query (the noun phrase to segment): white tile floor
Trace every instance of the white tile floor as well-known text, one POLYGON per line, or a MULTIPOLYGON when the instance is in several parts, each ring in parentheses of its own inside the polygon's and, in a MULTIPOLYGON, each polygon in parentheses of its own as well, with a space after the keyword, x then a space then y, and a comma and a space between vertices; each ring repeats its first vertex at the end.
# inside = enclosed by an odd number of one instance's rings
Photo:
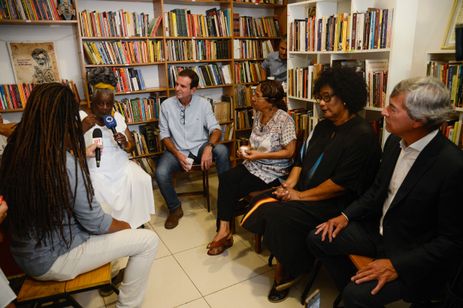
MULTIPOLYGON (((201 196, 189 196, 181 197, 184 216, 180 221, 179 226, 171 230, 165 230, 164 223, 167 213, 163 200, 157 188, 155 190, 156 215, 153 215, 151 222, 145 225, 157 233, 161 240, 156 259, 153 264, 143 307, 148 308, 161 308, 180 307, 184 308, 271 307, 301 307, 299 299, 306 282, 306 277, 300 281, 298 285, 292 288, 287 299, 281 303, 273 304, 267 301, 267 295, 273 280, 273 269, 267 265, 268 250, 256 255, 252 248, 252 237, 250 233, 238 227, 233 246, 220 256, 207 256, 205 247, 215 234, 215 211, 217 187, 217 177, 213 174, 210 179, 211 200, 213 211, 208 213, 205 207, 205 199, 201 196)), ((115 307, 116 296, 101 298, 96 290, 74 295, 81 306, 94 308, 105 307, 115 307)), ((331 307, 337 292, 330 278, 322 269, 314 285, 321 290, 321 308, 331 307)), ((190 174, 177 180, 177 188, 186 190, 200 188, 200 176, 190 174)), ((390 306, 395 308, 408 307, 401 304, 390 306)))

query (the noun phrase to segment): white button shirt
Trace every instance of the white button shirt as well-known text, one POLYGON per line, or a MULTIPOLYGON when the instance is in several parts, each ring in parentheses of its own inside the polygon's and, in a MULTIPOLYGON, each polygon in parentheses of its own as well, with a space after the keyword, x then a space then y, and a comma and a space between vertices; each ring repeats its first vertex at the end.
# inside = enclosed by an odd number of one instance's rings
POLYGON ((383 205, 382 216, 380 220, 379 233, 383 236, 383 224, 384 218, 396 194, 403 182, 406 176, 412 167, 416 160, 418 156, 421 152, 437 134, 439 130, 435 130, 408 146, 407 147, 401 139, 400 143, 401 151, 394 169, 389 186, 388 191, 388 195, 383 205))

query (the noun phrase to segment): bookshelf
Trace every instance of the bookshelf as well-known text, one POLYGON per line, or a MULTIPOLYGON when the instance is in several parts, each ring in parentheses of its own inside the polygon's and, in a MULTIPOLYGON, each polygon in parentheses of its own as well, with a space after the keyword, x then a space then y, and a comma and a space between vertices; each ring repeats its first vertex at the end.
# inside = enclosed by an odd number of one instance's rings
MULTIPOLYGON (((5 118, 12 122, 19 122, 28 94, 32 88, 32 84, 17 84, 8 46, 9 42, 22 42, 26 43, 33 42, 53 42, 56 56, 59 75, 62 82, 68 84, 75 93, 78 99, 84 95, 76 89, 82 89, 82 84, 80 70, 81 63, 74 61, 64 64, 58 57, 63 54, 68 54, 67 49, 70 45, 73 49, 71 53, 73 59, 78 59, 79 43, 76 34, 78 30, 78 21, 74 18, 70 20, 66 20, 57 13, 57 1, 50 1, 38 6, 36 1, 28 0, 19 2, 1 1, 0 6, 0 39, 2 43, 0 47, 0 65, 2 69, 0 80, 0 91, 1 99, 0 112, 5 114, 5 118)), ((74 1, 74 8, 77 9, 77 2, 74 1)))
POLYGON ((398 1, 350 0, 336 1, 312 0, 288 4, 288 101, 290 109, 294 110, 297 126, 307 136, 319 119, 318 107, 312 97, 313 82, 324 68, 330 66, 350 66, 363 73, 367 82, 369 93, 368 103, 362 114, 372 125, 384 141, 385 137, 382 126, 381 110, 387 103, 391 88, 400 80, 409 77, 410 58, 413 53, 413 29, 404 29, 407 21, 412 23, 416 16, 412 14, 406 19, 406 11, 417 11, 417 3, 404 4, 398 1), (402 56, 395 46, 399 46, 401 51, 406 50, 402 56), (399 26, 402 31, 395 31, 399 26))
POLYGON ((450 92, 452 104, 456 112, 454 118, 444 124, 441 128, 443 135, 456 144, 461 149, 463 149, 463 61, 455 61, 455 50, 438 50, 434 51, 428 52, 428 60, 426 74, 441 80, 448 88, 450 92))
MULTIPOLYGON (((213 99, 214 105, 226 102, 230 106, 228 118, 219 121, 227 138, 222 141, 230 146, 231 159, 234 159, 236 134, 235 126, 237 102, 238 89, 246 89, 248 94, 250 87, 256 85, 260 78, 260 63, 270 51, 276 50, 280 37, 286 33, 286 0, 239 1, 227 0, 214 1, 210 0, 184 1, 173 0, 105 1, 73 0, 76 13, 74 20, 0 20, 0 35, 8 41, 23 40, 54 41, 56 45, 67 45, 63 48, 56 48, 61 77, 73 81, 88 105, 90 94, 87 86, 87 73, 90 68, 103 66, 110 67, 119 78, 116 100, 120 103, 118 109, 129 114, 137 106, 144 108, 151 106, 147 101, 153 100, 158 108, 161 98, 174 95, 173 81, 179 68, 191 67, 197 71, 201 81, 197 94, 213 99), (61 37, 65 39, 57 44, 61 37)), ((154 117, 128 119, 127 123, 135 132, 145 125, 157 127, 157 116, 154 110, 154 117)), ((7 73, 7 78, 1 77, 1 84, 14 84, 13 71, 7 73)), ((19 121, 22 109, 13 109, 15 115, 8 118, 12 121, 19 121)), ((134 157, 157 156, 162 150, 151 153, 139 153, 134 157)), ((8 52, 6 48, 0 51, 2 61, 9 61, 8 52)), ((249 134, 249 128, 243 128, 239 134, 249 134)), ((250 110, 249 103, 244 109, 250 110)))

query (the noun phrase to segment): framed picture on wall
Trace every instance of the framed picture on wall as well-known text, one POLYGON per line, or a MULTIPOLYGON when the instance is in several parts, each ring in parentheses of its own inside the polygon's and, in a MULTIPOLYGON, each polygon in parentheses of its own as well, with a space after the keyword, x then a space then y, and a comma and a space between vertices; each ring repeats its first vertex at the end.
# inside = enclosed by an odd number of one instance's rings
POLYGON ((55 51, 53 42, 33 42, 29 43, 9 42, 9 49, 11 61, 15 77, 16 83, 32 83, 36 84, 52 82, 59 82, 60 78, 57 64, 55 51))
POLYGON ((449 17, 447 28, 443 42, 441 48, 444 49, 455 49, 455 25, 463 23, 463 0, 454 0, 454 1, 449 17))

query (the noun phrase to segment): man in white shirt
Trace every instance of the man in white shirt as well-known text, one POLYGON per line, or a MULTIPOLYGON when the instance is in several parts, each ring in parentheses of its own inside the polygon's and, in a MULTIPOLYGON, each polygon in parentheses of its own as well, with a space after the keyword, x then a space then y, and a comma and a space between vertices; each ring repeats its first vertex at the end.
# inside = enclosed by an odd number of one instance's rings
POLYGON ((333 277, 342 294, 344 307, 382 307, 388 303, 401 299, 412 302, 427 302, 442 296, 446 284, 462 259, 463 249, 463 230, 460 223, 463 212, 461 204, 461 193, 463 189, 463 152, 443 136, 438 129, 451 113, 449 92, 440 81, 427 77, 401 81, 392 91, 389 104, 383 111, 386 128, 391 134, 384 147, 381 165, 374 182, 364 195, 347 207, 340 215, 321 224, 308 237, 307 244, 316 257, 320 259, 333 277), (356 271, 348 257, 349 253, 371 257, 373 261, 356 271))
POLYGON ((188 68, 179 73, 175 88, 176 96, 170 98, 161 103, 160 118, 160 137, 166 149, 159 160, 156 170, 156 178, 160 191, 166 202, 169 212, 165 225, 165 229, 174 229, 183 215, 180 201, 177 196, 172 180, 173 173, 183 170, 189 171, 192 159, 194 164, 200 164, 203 171, 211 167, 213 158, 216 162, 216 168, 219 176, 230 168, 229 155, 227 147, 219 143, 221 135, 221 130, 213 112, 211 105, 206 99, 195 94, 198 85, 199 79, 196 73, 188 68))

